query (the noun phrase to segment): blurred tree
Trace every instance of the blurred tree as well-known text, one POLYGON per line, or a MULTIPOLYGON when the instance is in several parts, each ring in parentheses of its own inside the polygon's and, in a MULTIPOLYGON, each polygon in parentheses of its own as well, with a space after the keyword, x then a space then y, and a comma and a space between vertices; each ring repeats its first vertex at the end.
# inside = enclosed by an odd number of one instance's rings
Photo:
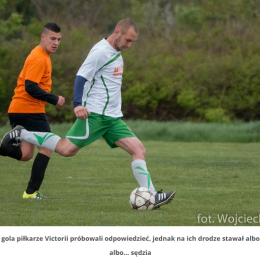
POLYGON ((53 62, 53 90, 66 95, 66 105, 58 111, 52 107, 47 108, 49 118, 54 121, 72 120, 73 86, 76 73, 92 46, 100 39, 109 35, 113 30, 118 21, 125 18, 133 19, 138 25, 140 32, 138 41, 129 52, 123 52, 126 69, 124 73, 123 95, 124 115, 129 118, 142 118, 160 120, 186 119, 228 122, 229 119, 238 118, 247 120, 260 119, 259 68, 260 57, 259 36, 258 31, 260 20, 260 0, 100 0, 7 0, 0 0, 0 122, 4 122, 3 118, 10 102, 19 72, 26 57, 30 51, 38 42, 42 26, 47 22, 57 22, 62 28, 62 42, 57 53, 52 56, 53 62))
POLYGON ((13 89, 9 87, 16 82, 14 78, 10 73, 14 70, 12 66, 11 67, 12 61, 16 58, 13 52, 12 48, 9 44, 9 40, 10 41, 21 31, 23 18, 20 14, 13 12, 7 12, 6 7, 8 5, 6 0, 0 0, 0 60, 0 123, 2 118, 2 117, 6 116, 6 109, 10 101, 9 97, 13 94, 13 89), (10 15, 5 15, 8 13, 10 15))
POLYGON ((7 13, 5 8, 7 3, 7 0, 0 0, 0 10, 1 14, 0 23, 0 38, 2 38, 2 39, 7 37, 12 36, 21 29, 22 26, 23 16, 17 13, 13 12, 6 16, 6 12, 7 13))
POLYGON ((31 2, 32 1, 24 0, 9 0, 7 1, 5 0, 1 1, 7 3, 1 11, 1 19, 7 20, 11 15, 12 13, 16 13, 22 16, 23 18, 22 24, 25 25, 29 24, 32 18, 37 18, 38 16, 37 11, 36 13, 35 8, 31 2))

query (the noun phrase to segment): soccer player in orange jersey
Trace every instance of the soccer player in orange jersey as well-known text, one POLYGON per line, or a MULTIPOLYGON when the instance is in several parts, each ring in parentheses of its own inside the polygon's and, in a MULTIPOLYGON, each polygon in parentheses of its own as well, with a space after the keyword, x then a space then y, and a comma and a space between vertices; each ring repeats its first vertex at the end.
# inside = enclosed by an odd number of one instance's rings
MULTIPOLYGON (((51 79, 52 69, 50 54, 56 52, 61 40, 61 28, 55 23, 47 23, 44 27, 42 31, 40 44, 33 49, 25 61, 24 66, 17 80, 17 86, 14 91, 14 95, 8 110, 9 121, 13 129, 18 125, 21 125, 29 131, 51 132, 50 126, 45 113, 45 107, 47 103, 62 106, 65 101, 64 97, 56 95, 50 93, 52 81, 51 79)), ((27 188, 23 194, 23 198, 41 199, 46 198, 39 191, 41 185, 43 181, 45 172, 51 155, 51 151, 45 148, 38 147, 39 151, 35 159, 32 167, 31 176, 27 188)), ((20 146, 9 145, 5 147, 0 147, 0 155, 10 157, 22 161, 28 161, 34 156, 35 145, 25 142, 21 142, 20 146)))

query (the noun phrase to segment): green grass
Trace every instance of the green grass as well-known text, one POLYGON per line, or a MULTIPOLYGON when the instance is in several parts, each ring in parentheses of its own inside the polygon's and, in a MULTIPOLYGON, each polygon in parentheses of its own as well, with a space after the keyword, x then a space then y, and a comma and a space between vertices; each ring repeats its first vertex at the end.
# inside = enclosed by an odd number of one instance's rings
POLYGON ((205 123, 183 122, 163 122, 134 120, 129 120, 125 122, 127 122, 130 127, 141 140, 165 141, 172 142, 220 142, 237 143, 260 142, 260 122, 251 122, 247 123, 241 122, 234 122, 229 124, 219 123, 205 123))
MULTIPOLYGON (((165 226, 232 225, 232 223, 217 223, 217 214, 228 214, 232 216, 257 216, 260 212, 260 183, 259 172, 260 144, 256 143, 245 144, 241 143, 198 143, 143 141, 147 151, 147 165, 155 188, 165 191, 176 189, 176 196, 171 204, 163 206, 159 210, 139 212, 131 209, 128 200, 131 191, 138 186, 131 169, 131 157, 121 149, 110 149, 103 140, 99 140, 80 151, 75 157, 65 158, 55 154, 51 158, 41 190, 50 199, 46 200, 23 200, 22 195, 29 179, 32 162, 20 162, 4 157, 0 157, 0 226, 165 226), (197 215, 211 216, 215 223, 198 223, 197 215)), ((242 223, 241 225, 260 225, 257 223, 242 223)))
MULTIPOLYGON (((229 124, 219 123, 206 123, 184 122, 158 122, 154 121, 132 120, 124 120, 128 125, 142 141, 154 141, 177 142, 210 142, 233 143, 239 143, 260 142, 260 121, 246 123, 238 121, 229 124)), ((52 131, 64 138, 72 125, 72 123, 65 123, 63 124, 52 124, 51 127, 52 131)), ((11 129, 8 123, 6 125, 0 127, 0 136, 2 136, 11 129)))

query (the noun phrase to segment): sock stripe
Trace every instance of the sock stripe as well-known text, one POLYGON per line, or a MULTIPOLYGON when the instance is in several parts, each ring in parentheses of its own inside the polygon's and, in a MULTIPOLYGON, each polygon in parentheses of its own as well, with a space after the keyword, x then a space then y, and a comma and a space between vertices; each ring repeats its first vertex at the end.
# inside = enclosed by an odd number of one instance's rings
POLYGON ((153 194, 154 196, 156 193, 156 191, 153 186, 150 174, 147 169, 145 161, 140 159, 139 161, 139 159, 132 162, 132 167, 133 173, 140 187, 144 187, 149 189, 153 194))

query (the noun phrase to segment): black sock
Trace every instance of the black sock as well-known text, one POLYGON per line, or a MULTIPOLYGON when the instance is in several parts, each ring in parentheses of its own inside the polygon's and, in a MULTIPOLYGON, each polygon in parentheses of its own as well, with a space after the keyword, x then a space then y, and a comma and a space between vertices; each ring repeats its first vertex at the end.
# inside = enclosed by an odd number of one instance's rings
POLYGON ((5 156, 6 156, 19 160, 22 158, 22 152, 19 146, 11 145, 11 144, 4 147, 0 147, 0 155, 5 156))
POLYGON ((38 153, 34 161, 31 174, 31 177, 27 187, 26 192, 28 194, 33 194, 34 192, 39 190, 44 178, 45 172, 46 169, 50 158, 44 154, 38 153))

